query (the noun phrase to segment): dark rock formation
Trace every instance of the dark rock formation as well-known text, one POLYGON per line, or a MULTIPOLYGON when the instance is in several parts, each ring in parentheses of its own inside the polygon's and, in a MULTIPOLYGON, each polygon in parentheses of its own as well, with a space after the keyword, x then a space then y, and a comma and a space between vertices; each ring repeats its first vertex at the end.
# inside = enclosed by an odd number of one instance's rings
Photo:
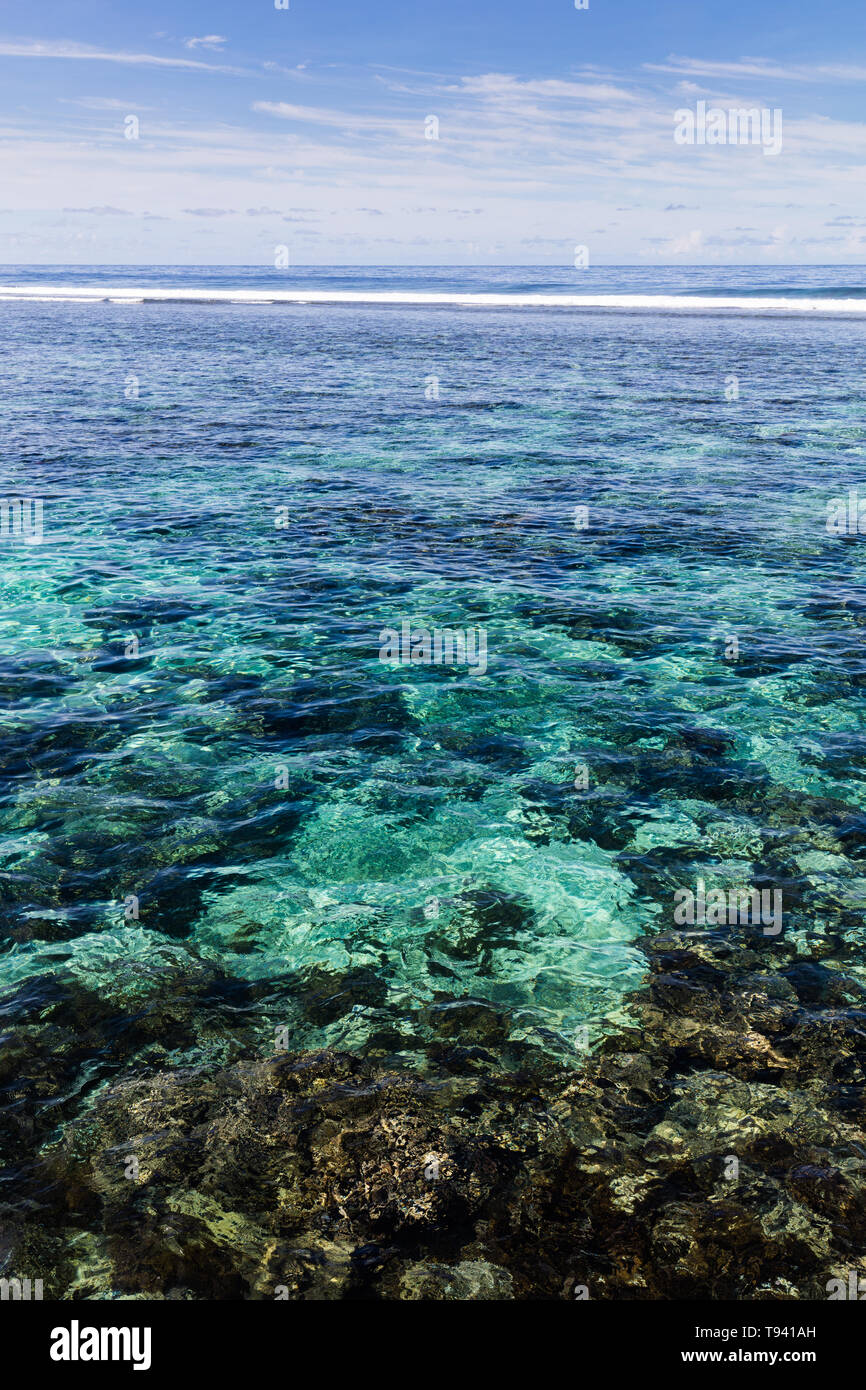
MULTIPOLYGON (((587 1295, 601 1299, 824 1299, 827 1280, 853 1269, 866 1274, 866 1145, 862 1135, 866 1032, 866 989, 834 963, 832 940, 805 960, 787 940, 727 929, 647 937, 648 981, 632 1002, 635 1027, 605 1041, 580 1070, 562 1068, 533 1050, 507 1067, 504 1019, 478 1000, 429 1010, 427 1066, 418 1073, 331 1051, 239 1060, 213 1069, 156 1069, 104 1088, 22 1176, 30 1194, 28 1215, 9 1215, 0 1250, 6 1268, 44 1278, 47 1296, 71 1298, 556 1300, 587 1295)), ((360 975, 337 986, 323 975, 306 1006, 328 1012, 371 987, 360 975)))

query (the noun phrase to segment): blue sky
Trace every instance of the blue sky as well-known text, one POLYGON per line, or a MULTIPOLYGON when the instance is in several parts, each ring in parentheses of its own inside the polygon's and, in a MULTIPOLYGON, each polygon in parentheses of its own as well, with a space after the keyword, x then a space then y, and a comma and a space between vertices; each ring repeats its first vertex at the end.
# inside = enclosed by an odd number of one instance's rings
POLYGON ((292 0, 285 11, 269 0, 190 0, 133 6, 75 0, 0 12, 0 135, 3 176, 0 215, 0 262, 273 264, 275 247, 286 245, 295 264, 572 264, 575 245, 587 246, 591 263, 860 263, 866 251, 866 15, 861 1, 697 0, 589 0, 589 9, 576 11, 573 0, 353 0, 292 0), (673 142, 674 112, 701 101, 720 107, 764 106, 782 110, 783 150, 769 158, 759 146, 683 146, 673 142))

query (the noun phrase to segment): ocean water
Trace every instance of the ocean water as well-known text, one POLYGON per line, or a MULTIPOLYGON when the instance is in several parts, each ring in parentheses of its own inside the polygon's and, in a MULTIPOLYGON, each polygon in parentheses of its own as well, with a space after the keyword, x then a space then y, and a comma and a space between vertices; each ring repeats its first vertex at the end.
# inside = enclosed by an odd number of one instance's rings
POLYGON ((578 269, 567 266, 382 266, 293 266, 283 269, 264 266, 36 266, 16 265, 0 268, 0 289, 7 285, 32 286, 35 290, 52 284, 81 289, 104 286, 148 287, 152 289, 257 290, 278 292, 292 289, 355 292, 359 290, 502 294, 596 294, 713 295, 754 298, 768 295, 829 298, 866 297, 866 277, 862 266, 590 266, 578 269))
MULTIPOLYGON (((856 318, 400 305, 21 303, 0 303, 2 496, 41 500, 41 539, 1 539, 0 1009, 12 1036, 57 996, 100 1001, 99 1024, 85 1037, 67 1079, 73 1109, 118 1072, 105 1038, 171 996, 201 1014, 200 1034, 169 1050, 169 1062, 220 1062, 246 1047, 334 1045, 421 1065, 429 1011, 481 1000, 499 1009, 516 1059, 527 1046, 579 1065, 583 1027, 592 1040, 622 1024, 644 968, 640 936, 670 925, 677 886, 769 883, 784 888, 786 932, 807 942, 840 925, 862 947, 866 537, 827 531, 828 502, 865 483, 866 323, 856 318), (383 663, 382 633, 403 626, 484 631, 487 666, 383 663), (828 852, 821 831, 845 825, 851 855, 828 852)), ((857 267, 797 269, 595 270, 592 292, 862 297, 857 267)), ((576 273, 518 267, 498 271, 309 269, 293 272, 299 286, 525 293, 574 289, 576 273)), ((8 267, 0 284, 272 289, 286 274, 217 269, 8 267)))

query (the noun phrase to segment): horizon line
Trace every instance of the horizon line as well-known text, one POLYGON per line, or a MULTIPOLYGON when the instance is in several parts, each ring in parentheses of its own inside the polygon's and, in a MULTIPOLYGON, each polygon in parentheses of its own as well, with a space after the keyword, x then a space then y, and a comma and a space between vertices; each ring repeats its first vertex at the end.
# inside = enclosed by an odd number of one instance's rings
POLYGON ((468 269, 490 270, 515 269, 574 270, 577 275, 595 269, 791 269, 820 268, 829 269, 866 268, 866 261, 818 262, 805 261, 789 262, 721 262, 714 261, 662 262, 600 262, 579 270, 565 262, 344 262, 300 262, 279 270, 272 265, 255 262, 147 261, 102 261, 82 262, 44 261, 0 262, 0 270, 6 267, 40 269, 61 267, 68 269, 127 268, 181 268, 273 271, 282 275, 301 269, 441 269, 445 270, 468 269))

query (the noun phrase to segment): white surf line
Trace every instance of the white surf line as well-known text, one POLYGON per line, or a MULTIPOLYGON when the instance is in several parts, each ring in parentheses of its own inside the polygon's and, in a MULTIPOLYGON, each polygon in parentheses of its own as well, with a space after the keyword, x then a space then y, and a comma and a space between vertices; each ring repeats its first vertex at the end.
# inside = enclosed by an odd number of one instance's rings
POLYGON ((442 306, 477 308, 558 308, 636 311, 714 312, 866 315, 866 298, 790 298, 783 295, 755 297, 652 294, 603 294, 589 295, 526 293, 424 292, 408 290, 340 290, 298 289, 269 291, 236 289, 87 286, 44 286, 0 285, 0 301, 107 302, 118 304, 163 303, 225 303, 248 306, 280 304, 349 304, 442 306))

